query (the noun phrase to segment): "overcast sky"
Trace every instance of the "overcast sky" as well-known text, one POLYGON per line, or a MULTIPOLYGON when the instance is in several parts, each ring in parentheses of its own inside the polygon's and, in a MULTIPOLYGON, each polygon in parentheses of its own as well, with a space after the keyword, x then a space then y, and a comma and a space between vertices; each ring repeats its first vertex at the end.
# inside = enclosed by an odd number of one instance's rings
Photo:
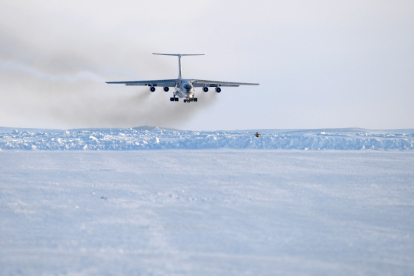
POLYGON ((358 127, 375 129, 394 128, 414 128, 414 1, 353 1, 196 1, 192 0, 164 1, 95 1, 23 1, 16 0, 0 2, 0 126, 50 128, 109 127, 133 127, 143 125, 153 125, 195 130, 331 128, 358 127), (260 86, 232 88, 223 88, 221 93, 196 91, 199 103, 169 102, 172 92, 166 93, 159 89, 151 94, 147 88, 105 84, 105 81, 117 81, 174 78, 179 74, 176 57, 153 56, 152 52, 173 53, 202 53, 206 56, 183 57, 183 77, 225 81, 258 82, 260 86))

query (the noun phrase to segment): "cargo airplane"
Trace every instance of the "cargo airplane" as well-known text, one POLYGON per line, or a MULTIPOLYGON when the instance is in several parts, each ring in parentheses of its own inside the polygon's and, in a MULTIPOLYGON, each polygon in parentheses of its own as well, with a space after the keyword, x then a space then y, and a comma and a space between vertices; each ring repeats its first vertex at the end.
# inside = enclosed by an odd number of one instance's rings
POLYGON ((220 94, 221 90, 221 87, 237 87, 241 85, 260 85, 257 83, 248 83, 230 82, 216 81, 193 79, 182 79, 181 61, 181 57, 186 56, 192 56, 205 55, 203 54, 168 54, 154 53, 154 55, 178 56, 179 74, 177 79, 154 80, 134 81, 128 81, 106 82, 108 84, 124 84, 128 86, 149 86, 151 92, 155 92, 156 87, 162 87, 165 92, 169 91, 170 87, 174 87, 173 97, 170 98, 170 101, 179 101, 179 98, 183 98, 185 103, 193 102, 197 102, 197 98, 195 96, 195 87, 201 87, 204 92, 208 92, 210 87, 215 87, 215 91, 220 94))

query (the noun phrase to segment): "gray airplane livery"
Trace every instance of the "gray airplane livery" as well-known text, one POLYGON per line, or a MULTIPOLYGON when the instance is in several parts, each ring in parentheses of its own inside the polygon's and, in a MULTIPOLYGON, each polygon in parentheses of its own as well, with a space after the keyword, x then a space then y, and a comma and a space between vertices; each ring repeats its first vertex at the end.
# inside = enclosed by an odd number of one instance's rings
POLYGON ((106 82, 108 84, 124 84, 128 86, 149 86, 151 92, 155 92, 156 87, 162 87, 165 92, 169 91, 170 87, 174 87, 173 97, 169 98, 171 102, 178 102, 179 98, 183 98, 184 103, 197 102, 197 98, 195 96, 195 87, 202 87, 204 92, 208 92, 210 87, 215 87, 215 91, 220 94, 221 90, 221 87, 237 87, 241 85, 260 85, 257 83, 248 83, 230 82, 216 81, 193 79, 182 79, 181 61, 181 57, 186 56, 192 56, 205 55, 203 54, 168 54, 154 53, 154 55, 158 55, 177 56, 179 64, 179 74, 177 79, 154 80, 134 81, 128 81, 106 82))

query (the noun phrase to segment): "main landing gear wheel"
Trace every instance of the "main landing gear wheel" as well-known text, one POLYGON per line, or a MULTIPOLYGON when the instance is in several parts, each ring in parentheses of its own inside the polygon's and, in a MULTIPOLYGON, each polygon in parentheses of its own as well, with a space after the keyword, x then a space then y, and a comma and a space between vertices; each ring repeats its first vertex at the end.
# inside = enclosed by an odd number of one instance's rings
POLYGON ((187 103, 193 102, 197 102, 197 98, 191 98, 189 99, 184 99, 184 102, 187 103))
POLYGON ((176 99, 174 100, 178 102, 179 100, 179 98, 178 97, 173 98, 176 99))
POLYGON ((180 99, 177 97, 170 97, 170 101, 172 102, 177 101, 180 99))

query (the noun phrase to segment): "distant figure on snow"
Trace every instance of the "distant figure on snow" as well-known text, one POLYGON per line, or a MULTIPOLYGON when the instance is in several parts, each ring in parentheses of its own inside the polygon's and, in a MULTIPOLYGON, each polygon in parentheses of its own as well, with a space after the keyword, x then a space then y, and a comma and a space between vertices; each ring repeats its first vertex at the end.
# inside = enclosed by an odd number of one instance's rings
POLYGON ((257 137, 261 137, 260 136, 259 132, 256 132, 255 136, 257 137))

